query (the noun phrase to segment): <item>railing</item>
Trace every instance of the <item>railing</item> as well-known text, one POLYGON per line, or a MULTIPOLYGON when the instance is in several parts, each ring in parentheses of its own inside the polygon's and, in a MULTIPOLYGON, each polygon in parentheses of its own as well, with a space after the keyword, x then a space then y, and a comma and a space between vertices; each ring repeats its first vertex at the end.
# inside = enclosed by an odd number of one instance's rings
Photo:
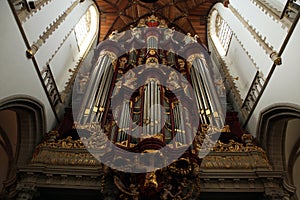
POLYGON ((50 67, 48 63, 45 68, 40 72, 44 83, 51 100, 52 105, 55 107, 59 104, 57 103, 62 103, 61 97, 57 87, 52 73, 50 67))
POLYGON ((300 11, 300 7, 299 3, 297 3, 293 0, 288 0, 285 6, 280 18, 286 17, 287 18, 292 21, 295 20, 296 17, 298 12, 300 11))
POLYGON ((251 85, 249 90, 241 107, 245 118, 246 119, 251 111, 251 110, 259 95, 261 91, 262 87, 264 84, 264 80, 260 72, 258 71, 257 71, 251 85))

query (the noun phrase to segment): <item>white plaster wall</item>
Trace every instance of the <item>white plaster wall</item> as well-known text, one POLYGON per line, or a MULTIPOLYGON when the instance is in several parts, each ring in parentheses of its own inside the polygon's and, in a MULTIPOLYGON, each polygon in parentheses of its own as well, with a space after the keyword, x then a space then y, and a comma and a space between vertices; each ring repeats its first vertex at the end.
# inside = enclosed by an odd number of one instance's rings
MULTIPOLYGON (((264 75, 267 75, 272 65, 272 62, 268 55, 266 54, 264 50, 256 41, 251 34, 247 29, 231 11, 229 8, 225 8, 222 3, 217 3, 213 8, 217 9, 220 15, 227 23, 240 42, 244 49, 246 49, 248 54, 255 62, 260 71, 262 71, 264 75)), ((249 12, 249 8, 243 11, 245 12, 249 12)), ((244 4, 244 0, 242 3, 240 0, 240 4, 244 4)), ((228 48, 232 48, 231 46, 228 48)), ((263 20, 265 19, 260 19, 263 20)))
POLYGON ((67 81, 69 77, 70 79, 71 73, 67 70, 75 68, 74 67, 76 62, 79 58, 79 52, 78 47, 77 45, 74 31, 73 30, 71 34, 67 39, 64 44, 56 54, 49 64, 51 68, 57 85, 59 91, 63 91, 67 81))
POLYGON ((261 111, 265 110, 268 107, 278 104, 295 104, 300 106, 300 91, 299 87, 300 83, 300 58, 299 54, 300 50, 300 26, 299 21, 287 45, 285 50, 282 55, 282 65, 276 67, 275 71, 272 76, 269 83, 250 120, 247 127, 252 133, 256 133, 258 120, 260 116, 261 111))
MULTIPOLYGON (((299 87, 300 83, 300 66, 299 68, 300 58, 299 54, 300 50, 300 29, 298 24, 282 56, 282 65, 278 66, 275 71, 251 118, 250 119, 247 128, 252 134, 256 135, 258 119, 259 119, 261 111, 272 105, 279 104, 293 104, 300 105, 300 91, 299 87)), ((244 55, 246 53, 253 58, 259 71, 261 71, 266 79, 273 63, 269 57, 246 28, 231 11, 229 8, 225 8, 221 3, 217 3, 214 7, 228 24, 236 36, 240 44, 233 40, 229 47, 228 54, 224 59, 229 62, 228 67, 233 76, 237 76, 241 77, 240 82, 236 82, 239 89, 244 97, 244 90, 250 84, 246 81, 253 79, 253 75, 251 67, 246 68, 242 67, 245 65, 250 66, 249 60, 244 55), (243 50, 239 49, 243 46, 243 50)), ((278 24, 274 22, 271 16, 259 12, 262 12, 253 5, 252 7, 250 0, 241 1, 233 0, 229 2, 240 11, 240 15, 247 17, 248 23, 257 26, 260 31, 265 34, 267 38, 266 41, 269 41, 279 50, 287 34, 285 29, 278 24)))
POLYGON ((285 5, 286 4, 288 0, 265 0, 268 2, 279 11, 281 11, 281 13, 283 12, 285 5))
MULTIPOLYGON (((79 59, 86 52, 78 50, 76 38, 74 34, 74 30, 72 30, 89 7, 94 4, 92 0, 88 0, 81 3, 79 3, 52 34, 46 40, 39 49, 35 55, 35 58, 38 64, 39 69, 41 70, 49 63, 51 69, 59 91, 63 91, 70 76, 68 69, 75 67, 79 59)), ((52 0, 49 4, 45 5, 42 9, 33 14, 26 22, 22 24, 26 35, 31 45, 38 40, 41 35, 57 20, 59 16, 63 14, 76 0, 67 0, 63 1, 59 0, 52 0)))
MULTIPOLYGON (((66 18, 55 32, 47 39, 45 44, 42 45, 38 51, 35 56, 38 61, 39 65, 41 68, 46 65, 46 64, 58 48, 63 41, 65 36, 71 31, 73 27, 77 24, 81 17, 92 3, 92 1, 84 1, 84 3, 81 3, 74 8, 73 10, 66 18)), ((75 52, 71 52, 65 51, 65 57, 74 56, 76 57, 78 55, 73 55, 71 54, 75 52)), ((76 42, 75 37, 72 42, 76 45, 76 42)), ((69 45, 64 43, 63 45, 69 45)))
POLYGON ((22 24, 25 31, 28 39, 31 44, 39 39, 39 36, 44 32, 45 32, 46 28, 55 21, 58 16, 62 15, 65 10, 69 7, 71 6, 71 4, 76 0, 62 0, 64 1, 58 0, 52 0, 40 10, 33 14, 26 22, 22 24))
MULTIPOLYGON (((89 43, 84 43, 87 45, 81 47, 83 48, 79 50, 74 29, 72 30, 78 22, 88 9, 92 3, 91 1, 83 5, 79 4, 78 10, 74 9, 74 10, 67 19, 69 23, 69 25, 65 31, 72 31, 59 50, 52 59, 49 63, 55 78, 57 86, 59 91, 63 91, 69 78, 70 78, 71 74, 68 70, 74 68, 79 60, 86 52, 85 52, 89 47, 89 43)), ((61 35, 66 34, 64 31, 65 27, 60 30, 56 31, 55 34, 46 44, 44 49, 40 53, 42 54, 44 50, 45 55, 49 49, 46 47, 52 45, 55 52, 55 43, 56 39, 59 40, 59 36, 62 40, 61 35)), ((97 36, 89 34, 90 37, 85 38, 88 42, 97 40, 97 36)), ((92 27, 95 28, 89 32, 98 32, 98 28, 92 27)), ((98 18, 96 21, 98 27, 98 18)), ((42 55, 40 61, 44 58, 42 55)), ((44 62, 48 62, 45 59, 44 62)))
POLYGON ((243 17, 249 24, 251 26, 258 32, 258 34, 262 36, 262 38, 266 38, 266 43, 267 43, 271 46, 278 52, 288 30, 284 28, 283 27, 282 22, 271 17, 254 4, 252 0, 243 0, 241 4, 241 0, 231 0, 230 3, 243 17), (247 10, 251 10, 251 12, 247 12, 247 10))
POLYGON ((26 48, 25 44, 7 1, 0 1, 0 24, 1 28, 0 45, 1 43, 0 52, 0 101, 4 101, 5 98, 10 98, 16 96, 28 96, 32 98, 37 100, 43 104, 45 112, 47 126, 47 130, 52 129, 56 121, 54 115, 40 81, 35 70, 32 60, 27 58, 25 54, 26 48))
POLYGON ((233 77, 238 77, 239 79, 235 81, 236 85, 240 92, 242 100, 243 99, 244 100, 247 94, 253 80, 257 71, 256 67, 254 65, 241 46, 238 42, 235 37, 232 37, 232 38, 228 52, 226 57, 228 58, 228 63, 230 67, 230 72, 233 77))

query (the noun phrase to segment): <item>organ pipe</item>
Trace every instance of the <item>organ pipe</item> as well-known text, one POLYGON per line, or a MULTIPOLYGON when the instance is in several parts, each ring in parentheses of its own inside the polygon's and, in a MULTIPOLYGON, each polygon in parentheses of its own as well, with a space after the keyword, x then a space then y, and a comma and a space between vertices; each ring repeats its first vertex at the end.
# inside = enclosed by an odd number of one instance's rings
POLYGON ((100 56, 91 75, 89 83, 86 90, 86 94, 87 94, 83 99, 82 106, 79 115, 80 118, 79 121, 84 124, 88 123, 89 117, 90 119, 91 112, 93 112, 95 98, 97 94, 98 86, 100 82, 103 72, 106 68, 108 68, 111 63, 110 60, 110 56, 107 54, 105 54, 100 56))
MULTIPOLYGON (((218 127, 222 126, 222 118, 218 116, 222 107, 216 95, 215 86, 204 57, 200 54, 192 55, 192 61, 193 67, 182 66, 182 59, 186 64, 186 60, 172 50, 157 50, 160 40, 158 32, 151 33, 148 29, 143 36, 142 36, 147 48, 138 50, 132 49, 121 56, 129 62, 116 63, 115 70, 111 66, 111 53, 107 52, 102 52, 91 74, 90 81, 87 87, 87 94, 83 100, 80 120, 82 123, 99 122, 104 126, 109 126, 110 133, 108 134, 111 140, 121 145, 128 145, 135 144, 144 139, 158 135, 162 135, 162 141, 167 143, 175 138, 174 148, 178 144, 183 145, 191 143, 195 134, 197 128, 193 127, 192 116, 199 117, 200 123, 216 125, 218 127), (198 113, 181 104, 178 99, 173 97, 175 93, 172 89, 185 93, 191 100, 191 92, 194 92, 198 113), (168 66, 177 73, 185 77, 186 82, 184 84, 181 77, 166 77, 170 84, 169 88, 163 85, 163 80, 160 79, 164 71, 158 64, 163 64, 168 66), (126 73, 137 66, 142 66, 147 61, 147 68, 134 73, 128 80, 127 85, 121 82, 116 82, 126 73), (126 100, 120 101, 115 110, 110 108, 110 102, 113 97, 126 100), (138 85, 136 79, 142 76, 142 86, 135 88, 134 84, 138 85), (192 86, 194 91, 185 87, 189 82, 192 86), (141 138, 132 137, 130 133, 141 136, 141 138), (114 87, 119 87, 111 97, 114 87), (147 71, 153 74, 149 75, 143 71, 147 71), (129 95, 130 99, 124 98, 129 95), (114 119, 117 123, 112 123, 114 119)), ((175 39, 171 38, 167 44, 172 47, 175 39)), ((169 38, 174 37, 169 34, 169 38)), ((172 74, 168 72, 164 74, 172 74)))

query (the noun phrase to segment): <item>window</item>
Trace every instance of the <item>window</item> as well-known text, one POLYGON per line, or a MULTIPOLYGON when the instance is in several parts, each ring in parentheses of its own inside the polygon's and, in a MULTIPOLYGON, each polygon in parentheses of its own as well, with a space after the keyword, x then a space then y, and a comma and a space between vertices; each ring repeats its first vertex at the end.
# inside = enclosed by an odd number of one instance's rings
POLYGON ((216 28, 216 34, 225 52, 227 52, 231 39, 232 36, 232 32, 229 27, 227 23, 222 19, 220 15, 217 15, 216 20, 216 24, 215 22, 216 28))
POLYGON ((75 33, 78 45, 80 51, 84 51, 86 50, 96 34, 97 34, 98 26, 98 17, 99 19, 98 13, 95 7, 94 6, 90 6, 89 9, 87 9, 86 13, 82 16, 77 24, 76 23, 75 29, 75 33))
POLYGON ((75 27, 75 32, 77 40, 79 47, 81 46, 85 38, 90 30, 90 16, 91 18, 90 12, 88 9, 87 12, 82 16, 80 20, 75 27))

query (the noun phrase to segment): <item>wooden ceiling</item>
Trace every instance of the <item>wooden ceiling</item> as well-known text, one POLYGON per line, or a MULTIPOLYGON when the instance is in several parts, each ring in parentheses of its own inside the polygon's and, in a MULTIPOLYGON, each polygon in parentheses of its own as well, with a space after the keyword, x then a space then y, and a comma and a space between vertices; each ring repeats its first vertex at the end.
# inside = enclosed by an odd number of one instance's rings
POLYGON ((201 43, 207 46, 206 33, 207 18, 210 8, 217 2, 223 2, 220 0, 159 0, 154 3, 144 3, 139 0, 95 0, 100 12, 100 33, 99 40, 101 41, 107 38, 110 33, 115 30, 122 31, 128 30, 131 25, 135 25, 138 23, 139 19, 153 14, 158 17, 164 19, 168 22, 169 27, 175 27, 175 30, 185 33, 191 33, 191 35, 198 35, 201 43))

